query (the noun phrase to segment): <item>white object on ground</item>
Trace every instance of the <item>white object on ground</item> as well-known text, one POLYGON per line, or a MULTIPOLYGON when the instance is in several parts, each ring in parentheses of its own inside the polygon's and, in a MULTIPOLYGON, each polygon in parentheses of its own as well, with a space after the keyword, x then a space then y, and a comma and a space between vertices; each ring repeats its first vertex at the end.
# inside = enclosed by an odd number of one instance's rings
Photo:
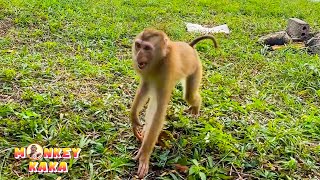
POLYGON ((198 24, 188 23, 186 23, 187 29, 188 32, 192 32, 209 33, 217 33, 222 32, 228 34, 230 33, 230 31, 227 25, 225 24, 218 26, 210 28, 207 28, 202 26, 198 24))

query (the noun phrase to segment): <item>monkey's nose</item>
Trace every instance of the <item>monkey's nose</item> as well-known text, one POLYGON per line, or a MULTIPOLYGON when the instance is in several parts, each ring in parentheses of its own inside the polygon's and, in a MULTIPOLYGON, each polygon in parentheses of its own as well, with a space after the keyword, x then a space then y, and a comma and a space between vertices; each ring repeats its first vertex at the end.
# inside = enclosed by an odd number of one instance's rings
POLYGON ((138 67, 141 69, 143 69, 146 65, 146 63, 144 62, 140 62, 142 63, 138 63, 138 67))

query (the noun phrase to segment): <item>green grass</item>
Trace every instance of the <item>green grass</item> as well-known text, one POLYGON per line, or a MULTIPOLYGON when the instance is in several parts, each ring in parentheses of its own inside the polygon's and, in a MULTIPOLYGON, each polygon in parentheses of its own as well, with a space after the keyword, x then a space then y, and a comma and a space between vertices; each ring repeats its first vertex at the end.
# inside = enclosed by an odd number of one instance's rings
POLYGON ((183 112, 188 107, 183 100, 180 86, 174 90, 168 113, 165 129, 170 130, 175 138, 169 141, 170 148, 155 148, 151 158, 151 167, 148 179, 171 179, 235 179, 240 177, 252 179, 285 179, 320 178, 320 70, 319 57, 290 46, 271 52, 256 43, 258 38, 267 33, 286 29, 287 18, 294 17, 300 18, 308 22, 314 31, 320 31, 320 4, 302 0, 265 1, 261 0, 239 0, 215 1, 207 0, 166 2, 134 0, 135 1, 41 0, 0 0, 0 179, 56 179, 59 175, 64 179, 127 179, 135 175, 137 163, 131 160, 140 144, 136 141, 131 132, 128 113, 138 82, 138 78, 131 65, 131 48, 132 38, 146 27, 152 27, 164 30, 173 40, 190 41, 199 35, 186 32, 185 22, 213 25, 227 24, 232 31, 229 36, 221 34, 215 35, 221 47, 217 51, 209 40, 196 45, 204 66, 202 89, 203 104, 200 118, 194 118, 183 112), (27 145, 34 142, 49 147, 81 147, 80 159, 72 164, 68 174, 28 174, 27 169, 29 160, 15 160, 13 156, 13 148, 27 145), (176 163, 188 166, 190 171, 185 174, 173 170, 176 163))

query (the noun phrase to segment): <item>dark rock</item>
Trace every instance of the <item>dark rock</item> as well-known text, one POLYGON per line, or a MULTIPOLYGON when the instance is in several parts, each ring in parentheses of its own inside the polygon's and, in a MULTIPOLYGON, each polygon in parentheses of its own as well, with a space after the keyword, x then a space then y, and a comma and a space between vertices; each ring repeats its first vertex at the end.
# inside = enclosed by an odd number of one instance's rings
POLYGON ((320 45, 320 37, 318 38, 314 37, 312 38, 306 42, 306 46, 309 46, 320 45))
POLYGON ((309 35, 303 40, 306 42, 310 40, 312 38, 318 36, 320 37, 320 33, 319 36, 317 33, 319 32, 309 32, 309 35))
POLYGON ((316 45, 314 45, 309 47, 309 51, 313 54, 318 54, 320 57, 320 44, 316 45))
POLYGON ((277 32, 269 34, 258 39, 258 42, 264 44, 272 46, 275 45, 282 45, 290 43, 292 40, 288 34, 284 31, 279 31, 281 32, 277 32))
POLYGON ((295 18, 290 18, 288 21, 288 23, 286 31, 291 38, 295 40, 306 40, 309 36, 310 27, 309 24, 299 19, 295 18))
POLYGON ((320 55, 320 35, 319 37, 317 36, 315 37, 314 37, 307 41, 306 46, 308 46, 309 50, 310 53, 315 54, 316 54, 320 55))

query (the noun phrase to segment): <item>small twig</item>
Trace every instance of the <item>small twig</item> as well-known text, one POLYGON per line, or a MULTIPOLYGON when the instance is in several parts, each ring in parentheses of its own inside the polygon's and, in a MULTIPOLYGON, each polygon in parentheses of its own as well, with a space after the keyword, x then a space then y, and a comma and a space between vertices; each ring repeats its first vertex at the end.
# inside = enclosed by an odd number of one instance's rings
POLYGON ((0 150, 0 154, 1 154, 7 151, 12 149, 13 148, 8 148, 6 149, 5 149, 1 151, 0 150))
POLYGON ((233 167, 231 165, 229 175, 230 177, 232 174, 232 169, 233 167))
POLYGON ((13 170, 13 171, 19 178, 23 177, 21 176, 16 172, 18 171, 13 170))
POLYGON ((239 179, 243 179, 241 176, 241 175, 234 166, 232 163, 231 165, 237 174, 239 178, 239 179))
POLYGON ((231 152, 230 150, 224 157, 215 164, 215 166, 219 164, 221 161, 222 163, 222 159, 223 161, 231 152))

